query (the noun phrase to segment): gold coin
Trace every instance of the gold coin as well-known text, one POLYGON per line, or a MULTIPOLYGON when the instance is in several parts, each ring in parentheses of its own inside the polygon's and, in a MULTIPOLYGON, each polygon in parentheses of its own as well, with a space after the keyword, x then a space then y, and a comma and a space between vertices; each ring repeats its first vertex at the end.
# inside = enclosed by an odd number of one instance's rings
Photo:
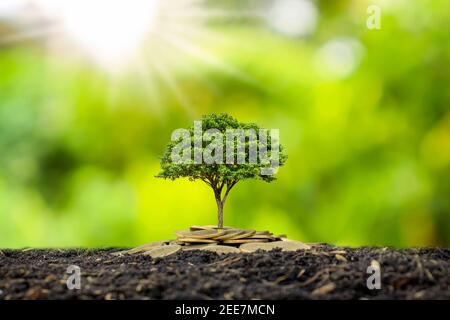
POLYGON ((181 246, 179 245, 167 245, 152 249, 144 253, 144 255, 148 255, 152 257, 153 258, 160 258, 165 257, 171 255, 175 253, 181 249, 181 246))
POLYGON ((196 231, 200 230, 213 229, 218 227, 215 225, 199 226, 195 225, 190 227, 190 231, 196 231))
POLYGON ((233 237, 233 240, 237 239, 241 239, 246 238, 253 236, 256 232, 255 230, 243 230, 243 232, 242 233, 237 235, 233 237))
POLYGON ((237 248, 231 246, 215 245, 210 245, 203 248, 201 250, 208 251, 219 253, 240 253, 240 250, 237 248))
POLYGON ((191 237, 196 238, 203 238, 214 239, 223 235, 226 234, 227 230, 221 229, 223 230, 217 229, 214 229, 210 230, 204 230, 194 231, 191 233, 191 237))
POLYGON ((179 237, 186 237, 190 236, 191 232, 192 231, 186 230, 179 230, 175 232, 176 236, 179 237))
POLYGON ((169 242, 167 241, 157 241, 151 243, 142 245, 138 247, 132 249, 128 251, 128 254, 131 254, 139 252, 143 252, 159 247, 166 245, 169 242))
POLYGON ((270 243, 265 243, 249 242, 251 243, 246 243, 242 244, 239 248, 242 252, 251 253, 249 252, 254 252, 260 249, 265 251, 269 251, 274 248, 271 247, 267 245, 270 243))
POLYGON ((227 230, 225 234, 217 237, 216 236, 215 240, 224 240, 233 239, 234 237, 244 233, 245 231, 237 229, 229 229, 231 230, 227 230))
POLYGON ((225 234, 226 232, 227 231, 223 230, 207 229, 209 230, 204 230, 192 231, 190 235, 189 236, 190 238, 209 239, 215 238, 225 234))
POLYGON ((246 238, 249 239, 263 239, 274 240, 274 242, 277 238, 273 236, 269 235, 257 234, 255 234, 249 237, 246 238))
POLYGON ((274 235, 270 232, 266 230, 264 231, 256 231, 255 235, 256 234, 257 235, 267 235, 271 236, 274 235))
POLYGON ((120 256, 120 255, 129 254, 134 254, 147 251, 161 246, 165 245, 169 243, 169 241, 164 240, 162 241, 158 241, 146 244, 127 250, 117 252, 113 253, 113 255, 120 256))
POLYGON ((181 237, 177 239, 179 242, 194 243, 217 243, 216 241, 211 239, 195 238, 183 237, 182 239, 181 237))
POLYGON ((223 241, 224 244, 236 244, 253 243, 263 243, 269 241, 266 239, 249 239, 246 238, 242 239, 232 239, 223 241))
POLYGON ((308 250, 312 248, 308 245, 299 241, 292 240, 289 240, 285 241, 275 241, 268 244, 274 248, 281 248, 283 252, 284 251, 285 251, 308 250))
POLYGON ((203 239, 209 239, 217 237, 222 235, 226 233, 226 231, 225 230, 205 229, 206 230, 188 231, 177 231, 176 233, 178 237, 194 238, 203 239))
POLYGON ((221 230, 225 229, 223 230, 234 229, 226 226, 222 228, 218 228, 218 226, 216 225, 198 226, 195 225, 190 227, 190 231, 207 230, 212 229, 221 230))
POLYGON ((182 246, 181 250, 182 249, 184 251, 197 250, 201 250, 205 248, 206 247, 210 246, 214 246, 216 244, 211 244, 207 243, 209 244, 189 244, 182 246))

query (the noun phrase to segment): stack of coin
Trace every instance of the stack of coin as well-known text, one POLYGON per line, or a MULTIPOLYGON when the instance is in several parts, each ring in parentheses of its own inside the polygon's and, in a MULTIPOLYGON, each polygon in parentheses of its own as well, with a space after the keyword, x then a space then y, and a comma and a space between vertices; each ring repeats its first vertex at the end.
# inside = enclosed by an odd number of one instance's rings
POLYGON ((136 254, 138 253, 151 256, 153 258, 160 258, 172 255, 181 250, 185 251, 192 250, 200 250, 221 253, 248 253, 260 250, 267 251, 278 248, 284 251, 307 250, 312 248, 308 245, 300 242, 287 239, 285 235, 275 235, 268 231, 258 231, 250 229, 241 229, 229 227, 219 228, 213 225, 208 226, 193 226, 188 230, 182 230, 176 232, 177 239, 159 241, 143 245, 132 249, 112 253, 117 256, 121 256, 127 254, 136 254))
POLYGON ((298 241, 284 239, 282 241, 262 242, 253 242, 226 244, 207 243, 199 244, 183 243, 177 244, 177 241, 161 241, 142 246, 129 250, 115 252, 111 253, 116 256, 122 256, 128 254, 141 254, 150 256, 153 258, 160 258, 172 255, 181 250, 183 251, 198 250, 219 253, 251 253, 259 250, 266 251, 270 251, 277 248, 286 251, 309 250, 311 246, 298 241))
POLYGON ((216 244, 236 246, 246 243, 259 243, 279 241, 286 237, 283 235, 277 236, 268 231, 259 231, 248 229, 242 229, 226 227, 220 229, 215 226, 193 226, 188 230, 182 230, 176 232, 177 239, 176 240, 177 244, 183 245, 204 244, 216 244))

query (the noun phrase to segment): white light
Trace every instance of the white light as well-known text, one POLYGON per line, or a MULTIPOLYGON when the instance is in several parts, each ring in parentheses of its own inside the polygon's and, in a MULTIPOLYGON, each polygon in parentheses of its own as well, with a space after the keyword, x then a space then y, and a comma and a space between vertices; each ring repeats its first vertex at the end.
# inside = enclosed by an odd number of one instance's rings
POLYGON ((274 29, 290 36, 304 36, 313 32, 316 27, 318 14, 317 9, 311 1, 307 0, 275 0, 267 18, 274 29))
POLYGON ((26 4, 27 0, 0 0, 0 17, 7 17, 12 16, 16 14, 21 11, 26 4))
POLYGON ((61 22, 65 30, 83 49, 102 63, 107 64, 120 62, 134 51, 150 28, 157 9, 157 0, 33 0, 50 14, 58 18, 61 22))
POLYGON ((353 38, 345 37, 332 39, 320 47, 317 52, 315 58, 315 64, 318 71, 324 78, 331 79, 340 79, 348 76, 353 73, 359 64, 364 52, 364 47, 359 41, 353 38))

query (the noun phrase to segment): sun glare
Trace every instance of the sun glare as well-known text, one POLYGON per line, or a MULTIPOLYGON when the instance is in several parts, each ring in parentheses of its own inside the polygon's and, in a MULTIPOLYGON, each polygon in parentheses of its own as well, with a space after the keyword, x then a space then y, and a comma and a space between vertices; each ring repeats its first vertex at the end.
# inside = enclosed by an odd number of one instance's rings
POLYGON ((108 64, 121 62, 136 50, 140 42, 151 27, 158 8, 158 0, 91 0, 87 1, 67 0, 36 0, 37 3, 52 14, 61 24, 66 32, 82 49, 102 63, 108 64))
POLYGON ((0 39, 0 45, 10 45, 31 40, 40 41, 48 50, 48 54, 59 59, 66 59, 72 62, 72 51, 77 58, 79 52, 113 76, 109 77, 111 96, 108 102, 113 105, 118 97, 117 85, 124 78, 136 80, 137 88, 143 88, 144 93, 156 110, 161 110, 161 88, 166 88, 187 112, 192 114, 193 108, 192 103, 177 78, 177 72, 187 74, 207 88, 211 87, 210 81, 195 64, 202 65, 246 82, 256 84, 254 79, 221 57, 213 48, 221 46, 228 47, 236 44, 236 39, 213 25, 221 22, 228 26, 232 22, 247 19, 265 19, 264 15, 254 8, 238 11, 232 8, 211 5, 202 0, 13 0, 14 6, 4 3, 0 0, 0 18, 2 11, 17 17, 18 22, 24 17, 24 23, 17 33, 0 39))

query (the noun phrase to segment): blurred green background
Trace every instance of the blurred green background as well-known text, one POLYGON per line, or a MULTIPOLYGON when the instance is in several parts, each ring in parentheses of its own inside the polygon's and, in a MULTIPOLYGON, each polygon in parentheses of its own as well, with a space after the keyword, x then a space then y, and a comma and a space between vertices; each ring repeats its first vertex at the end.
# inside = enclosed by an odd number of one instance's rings
MULTIPOLYGON (((386 1, 343 0, 337 1, 282 0, 266 1, 169 1, 158 14, 155 25, 139 44, 139 51, 119 67, 106 63, 107 57, 84 50, 33 4, 7 0, 0 7, 0 247, 134 246, 155 240, 174 238, 174 231, 191 225, 216 224, 216 208, 212 191, 201 182, 167 181, 154 178, 159 169, 159 158, 174 129, 189 126, 204 113, 227 112, 243 122, 255 122, 265 128, 278 128, 289 159, 279 171, 277 181, 270 184, 258 181, 240 182, 231 193, 225 207, 225 225, 271 230, 307 242, 327 242, 341 245, 450 246, 450 2, 446 0, 386 1), (381 30, 371 30, 366 27, 367 7, 375 3, 381 10, 381 30)), ((99 25, 109 12, 104 2, 104 14, 98 14, 99 25)), ((126 16, 116 24, 126 26, 131 17, 126 16)))

